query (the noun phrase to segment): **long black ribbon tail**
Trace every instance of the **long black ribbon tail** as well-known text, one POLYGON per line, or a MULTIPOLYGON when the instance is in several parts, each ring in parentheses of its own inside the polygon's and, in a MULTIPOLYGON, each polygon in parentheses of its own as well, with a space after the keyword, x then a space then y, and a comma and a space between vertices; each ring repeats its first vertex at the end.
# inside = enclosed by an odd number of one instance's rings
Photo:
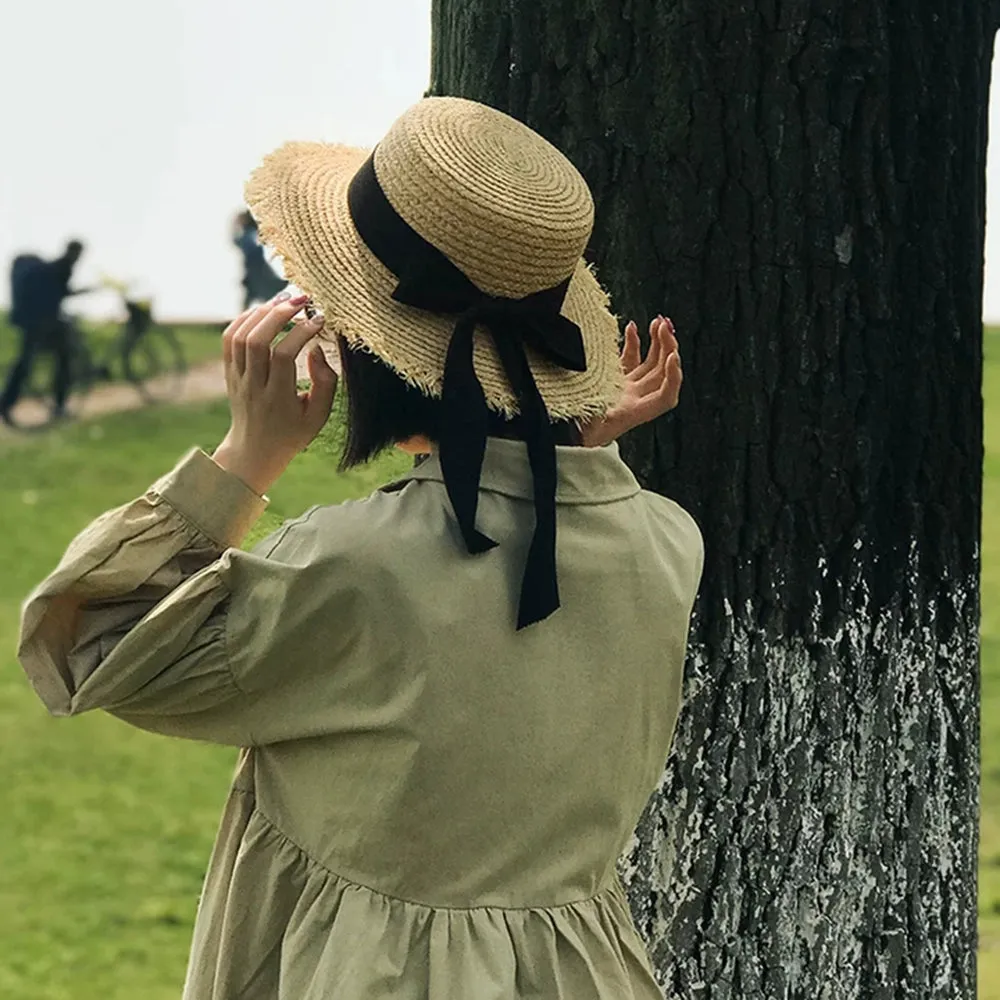
POLYGON ((443 377, 441 439, 439 443, 441 465, 445 486, 469 554, 480 554, 493 548, 498 544, 476 528, 479 485, 485 453, 488 428, 488 407, 473 365, 473 346, 477 315, 473 308, 459 318, 449 343, 443 377))
POLYGON ((535 526, 527 557, 520 593, 517 626, 518 630, 548 618, 560 605, 556 566, 556 499, 557 469, 555 437, 547 410, 531 372, 522 341, 498 323, 493 333, 499 356, 510 383, 517 395, 533 481, 535 526))
POLYGON ((497 543, 476 528, 479 487, 489 424, 489 410, 473 364, 474 331, 481 322, 493 336, 503 367, 518 400, 519 419, 533 477, 535 525, 522 582, 518 612, 518 629, 545 619, 560 606, 556 574, 556 462, 555 439, 547 410, 533 377, 524 348, 526 342, 545 360, 568 371, 586 371, 587 363, 580 328, 560 312, 572 277, 555 286, 515 300, 486 294, 445 255, 416 232, 393 208, 378 180, 373 153, 351 181, 348 193, 349 208, 357 231, 370 250, 396 276, 398 282, 391 296, 400 303, 442 315, 460 314, 449 344, 443 378, 440 457, 446 489, 468 552, 476 555, 494 548, 497 543))

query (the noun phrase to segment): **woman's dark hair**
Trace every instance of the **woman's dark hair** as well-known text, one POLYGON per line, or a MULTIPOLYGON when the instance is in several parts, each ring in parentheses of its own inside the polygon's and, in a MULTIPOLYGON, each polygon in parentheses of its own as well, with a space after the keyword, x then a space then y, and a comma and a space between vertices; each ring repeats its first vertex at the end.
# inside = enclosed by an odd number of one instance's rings
MULTIPOLYGON (((441 403, 410 385, 377 357, 362 348, 354 349, 338 334, 338 346, 347 394, 346 435, 340 467, 346 469, 367 462, 387 448, 414 436, 423 435, 433 442, 440 441, 441 403)), ((489 436, 522 439, 518 418, 508 420, 490 410, 489 436)), ((580 445, 582 438, 575 421, 561 421, 553 425, 558 445, 580 445)))

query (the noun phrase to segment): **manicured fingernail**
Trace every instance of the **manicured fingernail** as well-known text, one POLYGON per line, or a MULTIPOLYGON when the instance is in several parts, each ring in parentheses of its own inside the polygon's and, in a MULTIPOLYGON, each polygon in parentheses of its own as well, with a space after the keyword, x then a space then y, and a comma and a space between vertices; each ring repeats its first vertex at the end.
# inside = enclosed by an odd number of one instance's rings
POLYGON ((291 298, 291 294, 288 292, 282 292, 275 296, 272 302, 276 304, 289 300, 291 298))
POLYGON ((309 295, 302 294, 290 299, 289 304, 295 306, 300 306, 304 304, 309 301, 309 295))

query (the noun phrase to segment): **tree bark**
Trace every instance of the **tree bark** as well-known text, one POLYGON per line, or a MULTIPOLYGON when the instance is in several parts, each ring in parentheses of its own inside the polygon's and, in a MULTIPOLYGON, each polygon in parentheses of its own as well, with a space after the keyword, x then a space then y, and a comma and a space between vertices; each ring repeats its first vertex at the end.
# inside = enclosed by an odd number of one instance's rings
POLYGON ((987 115, 994 4, 974 0, 605 0, 434 0, 432 92, 483 100, 527 122, 562 148, 585 174, 595 194, 597 221, 590 255, 621 314, 645 319, 663 311, 675 318, 687 382, 679 410, 625 442, 626 456, 646 486, 673 495, 697 516, 707 540, 706 569, 692 634, 684 710, 660 790, 641 821, 625 869, 633 909, 670 998, 924 998, 974 998, 978 787, 978 592, 982 460, 981 315, 987 115))

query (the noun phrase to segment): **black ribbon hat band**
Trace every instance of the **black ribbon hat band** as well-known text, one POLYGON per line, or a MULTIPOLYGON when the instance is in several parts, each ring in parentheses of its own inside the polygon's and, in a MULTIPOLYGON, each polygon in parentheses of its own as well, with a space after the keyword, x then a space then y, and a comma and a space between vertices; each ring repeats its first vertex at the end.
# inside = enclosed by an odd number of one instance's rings
POLYGON ((443 375, 440 457, 445 486, 467 549, 472 554, 486 552, 498 543, 475 528, 479 486, 486 445, 489 410, 473 364, 474 333, 479 324, 488 330, 516 398, 532 473, 536 522, 523 576, 518 609, 518 629, 542 620, 559 607, 556 565, 556 442, 547 409, 533 377, 525 351, 525 344, 549 361, 569 371, 586 371, 585 351, 579 326, 560 314, 570 278, 556 286, 517 300, 493 296, 482 291, 436 247, 422 237, 394 210, 377 178, 372 154, 352 179, 348 192, 348 206, 356 230, 369 249, 399 280, 391 298, 401 303, 434 313, 457 316, 447 353, 443 375))

